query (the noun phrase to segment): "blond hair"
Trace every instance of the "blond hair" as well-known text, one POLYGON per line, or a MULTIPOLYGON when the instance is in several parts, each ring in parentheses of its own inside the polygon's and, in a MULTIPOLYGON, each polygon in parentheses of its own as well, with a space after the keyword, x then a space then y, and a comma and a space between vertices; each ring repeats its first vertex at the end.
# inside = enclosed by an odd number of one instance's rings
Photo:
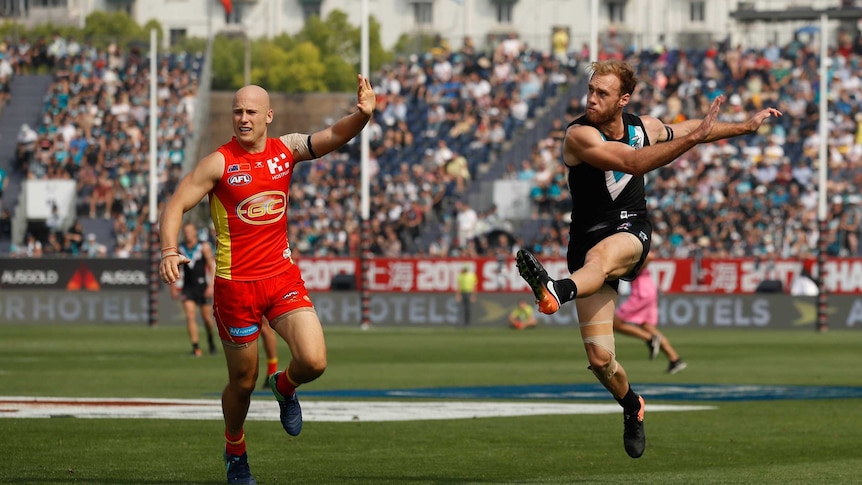
POLYGON ((617 60, 600 61, 592 62, 590 70, 591 71, 590 78, 594 75, 615 75, 620 81, 620 87, 621 95, 629 94, 633 93, 637 83, 637 79, 633 68, 627 63, 617 60))

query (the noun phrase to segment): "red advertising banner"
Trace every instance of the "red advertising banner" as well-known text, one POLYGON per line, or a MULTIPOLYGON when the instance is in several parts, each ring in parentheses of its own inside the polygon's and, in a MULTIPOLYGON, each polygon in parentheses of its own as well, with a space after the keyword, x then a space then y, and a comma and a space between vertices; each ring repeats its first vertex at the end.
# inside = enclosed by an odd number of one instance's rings
MULTIPOLYGON (((781 282, 786 292, 804 267, 812 274, 817 275, 815 260, 797 260, 791 259, 761 260, 750 258, 737 258, 735 259, 702 259, 698 267, 694 259, 668 260, 657 260, 650 264, 651 270, 657 280, 661 292, 669 294, 679 293, 744 294, 754 293, 760 283, 766 280, 775 280, 781 282)), ((826 260, 823 270, 826 293, 837 294, 862 294, 862 258, 835 258, 826 260)))
MULTIPOLYGON (((762 260, 751 258, 705 259, 698 262, 693 259, 659 259, 652 262, 650 268, 660 290, 664 294, 698 293, 705 294, 752 294, 763 280, 779 280, 786 291, 804 266, 815 275, 815 261, 790 259, 762 260)), ((421 259, 417 258, 374 258, 368 262, 369 292, 456 292, 457 276, 466 264, 478 275, 478 292, 520 292, 530 291, 516 269, 514 259, 502 261, 489 258, 466 259, 454 258, 421 259)), ((0 289, 64 289, 68 291, 90 291, 135 289, 146 289, 148 282, 148 263, 144 260, 114 259, 83 259, 16 258, 0 260, 0 289)), ((297 261, 309 291, 329 291, 336 275, 359 275, 360 260, 349 258, 302 258, 297 261)), ((832 258, 827 260, 824 269, 824 282, 828 294, 862 294, 862 258, 832 258)), ((567 262, 561 258, 541 258, 542 263, 553 278, 568 276, 567 262)))
MULTIPOLYGON (((763 280, 780 280, 786 291, 804 266, 815 274, 815 260, 784 259, 764 261, 751 258, 705 259, 698 264, 694 259, 658 259, 651 262, 651 270, 661 292, 666 294, 691 293, 749 294, 754 292, 763 280)), ((521 292, 529 290, 515 268, 514 259, 503 261, 492 259, 455 259, 375 258, 369 262, 369 292, 455 292, 457 287, 457 275, 466 264, 478 275, 478 292, 521 292)), ((339 273, 357 275, 360 261, 353 259, 326 259, 308 258, 298 261, 308 289, 312 291, 324 291, 329 289, 332 278, 339 273)), ((862 294, 862 258, 835 258, 827 260, 824 270, 826 290, 834 294, 862 294)), ((568 275, 567 262, 561 258, 543 258, 542 263, 552 277, 559 278, 568 275)))

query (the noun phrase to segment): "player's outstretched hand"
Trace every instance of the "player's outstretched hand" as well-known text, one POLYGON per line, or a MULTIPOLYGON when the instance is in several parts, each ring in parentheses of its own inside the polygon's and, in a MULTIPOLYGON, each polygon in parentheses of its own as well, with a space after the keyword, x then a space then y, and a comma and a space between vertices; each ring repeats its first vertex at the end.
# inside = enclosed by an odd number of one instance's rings
POLYGON ((771 117, 779 117, 783 115, 779 110, 770 107, 762 110, 757 113, 747 122, 749 126, 749 131, 753 133, 758 130, 765 121, 771 117))
POLYGON ((717 96, 712 102, 707 113, 693 133, 696 137, 699 143, 705 141, 712 130, 721 106, 724 100, 724 96, 717 96))
POLYGON ((371 84, 369 79, 364 77, 360 73, 358 76, 357 108, 364 114, 370 117, 373 113, 376 106, 376 95, 371 84))

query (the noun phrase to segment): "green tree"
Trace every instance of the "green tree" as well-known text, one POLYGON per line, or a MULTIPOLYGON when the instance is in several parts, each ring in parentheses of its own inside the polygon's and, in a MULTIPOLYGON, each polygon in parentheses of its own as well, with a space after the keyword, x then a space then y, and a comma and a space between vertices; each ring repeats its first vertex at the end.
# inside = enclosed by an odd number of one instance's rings
POLYGON ((320 52, 316 45, 309 42, 302 42, 289 51, 285 51, 271 43, 267 42, 257 45, 253 50, 253 59, 257 60, 256 67, 252 69, 252 82, 259 84, 273 92, 295 93, 324 92, 329 90, 323 81, 326 67, 320 58, 320 52))
POLYGON ((170 51, 176 53, 185 52, 190 53, 205 52, 207 43, 206 39, 197 37, 184 37, 170 46, 170 51))
POLYGON ((357 72, 360 58, 358 28, 349 24, 345 13, 339 10, 333 10, 325 20, 315 17, 309 18, 306 22, 304 27, 296 36, 297 41, 310 43, 319 49, 319 56, 326 68, 322 73, 323 78, 323 84, 327 87, 327 91, 344 91, 350 89, 353 75, 357 72))
POLYGON ((219 35, 214 38, 212 54, 212 89, 217 90, 233 90, 242 86, 244 73, 244 60, 245 52, 244 39, 232 36, 231 37, 219 35))
MULTIPOLYGON (((355 86, 355 74, 360 70, 361 52, 361 27, 349 24, 346 13, 339 10, 332 10, 325 20, 314 17, 309 19, 296 37, 298 42, 307 41, 320 48, 320 56, 326 67, 324 74, 324 82, 329 91, 341 92, 352 90, 355 86)), ((372 16, 369 22, 369 69, 373 72, 379 70, 382 65, 392 60, 392 56, 382 47, 379 22, 372 16)))
POLYGON ((381 31, 382 27, 375 17, 371 16, 369 20, 369 69, 373 72, 380 71, 384 65, 391 64, 395 57, 393 51, 387 51, 383 46, 381 38, 381 31))
MULTIPOLYGON (((251 57, 251 80, 270 89, 287 93, 306 92, 342 92, 355 90, 355 76, 360 68, 361 42, 361 27, 349 24, 347 14, 335 9, 324 20, 316 17, 308 19, 303 29, 296 35, 281 34, 271 39, 252 40, 251 57)), ((148 50, 151 29, 156 29, 159 41, 164 38, 163 28, 156 20, 150 20, 143 26, 137 25, 133 19, 123 12, 96 11, 87 16, 84 28, 41 24, 29 29, 20 23, 4 22, 0 27, 0 35, 15 40, 25 37, 32 43, 41 38, 49 41, 54 35, 89 42, 95 47, 103 49, 113 42, 125 51, 132 47, 148 50)), ((218 90, 235 90, 245 83, 246 38, 241 35, 217 35, 214 39, 212 55, 212 88, 218 90)), ((381 24, 372 16, 369 22, 369 69, 376 73, 383 65, 391 62, 394 56, 381 46, 381 24)), ((172 52, 199 52, 205 49, 206 39, 187 38, 171 48, 172 52)))
POLYGON ((163 35, 161 26, 156 20, 151 20, 143 27, 138 25, 133 19, 123 12, 113 12, 95 11, 87 16, 83 34, 84 38, 92 40, 93 44, 99 47, 103 47, 112 41, 123 46, 133 43, 148 45, 150 27, 157 28, 159 39, 163 35))
POLYGON ((20 36, 26 38, 31 43, 36 39, 43 38, 49 41, 55 34, 65 38, 69 37, 79 39, 81 38, 81 33, 79 29, 67 26, 59 26, 51 24, 39 24, 28 30, 25 27, 23 31, 19 31, 20 36))
MULTIPOLYGON (((335 10, 324 19, 314 17, 309 19, 302 30, 294 36, 281 34, 270 39, 260 39, 252 42, 251 57, 251 80, 271 90, 287 93, 310 92, 342 92, 355 90, 355 77, 360 68, 361 28, 350 24, 345 13, 335 10)), ((243 85, 245 50, 242 38, 234 40, 219 35, 214 46, 213 61, 213 89, 237 89, 243 85)), ((379 23, 373 17, 369 23, 369 67, 372 72, 379 70, 384 63, 391 62, 392 56, 382 47, 379 23)))
POLYGON ((145 23, 142 29, 142 33, 146 38, 149 43, 150 30, 156 29, 157 42, 161 42, 164 36, 164 33, 161 25, 154 18, 145 23))

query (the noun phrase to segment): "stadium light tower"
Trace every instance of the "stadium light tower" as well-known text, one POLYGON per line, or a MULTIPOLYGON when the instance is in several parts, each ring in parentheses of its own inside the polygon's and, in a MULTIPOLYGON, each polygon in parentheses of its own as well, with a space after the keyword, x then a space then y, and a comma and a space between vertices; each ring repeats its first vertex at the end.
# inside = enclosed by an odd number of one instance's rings
POLYGON ((150 227, 149 242, 149 254, 150 264, 148 294, 148 324, 155 327, 158 323, 158 295, 161 283, 158 276, 158 267, 160 259, 158 230, 157 226, 158 210, 158 186, 156 173, 157 169, 157 119, 158 115, 157 90, 157 81, 158 77, 157 66, 157 29, 150 29, 149 95, 149 211, 148 218, 150 227))
MULTIPOLYGON (((367 125, 362 131, 360 137, 361 179, 361 221, 360 236, 361 240, 359 253, 360 261, 360 274, 358 280, 361 303, 361 320, 360 327, 364 330, 370 327, 370 298, 367 278, 369 274, 368 268, 370 255, 370 201, 369 144, 367 125)), ((361 0, 360 5, 361 39, 361 64, 360 69, 362 76, 367 78, 369 74, 369 9, 368 0, 361 0)))
POLYGON ((818 318, 816 326, 817 331, 822 332, 828 330, 828 307, 823 275, 826 254, 827 214, 827 189, 828 155, 827 148, 828 126, 828 106, 827 93, 828 77, 826 60, 828 55, 827 43, 828 23, 828 17, 824 12, 820 18, 820 27, 819 106, 819 121, 818 184, 818 255, 817 262, 818 270, 817 274, 818 290, 818 318))

